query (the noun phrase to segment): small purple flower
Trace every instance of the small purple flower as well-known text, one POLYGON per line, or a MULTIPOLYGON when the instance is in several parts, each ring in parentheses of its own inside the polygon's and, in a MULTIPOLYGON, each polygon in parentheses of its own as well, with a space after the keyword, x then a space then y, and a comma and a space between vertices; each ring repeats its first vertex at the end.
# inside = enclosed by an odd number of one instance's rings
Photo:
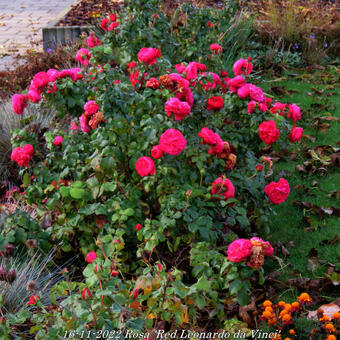
POLYGON ((311 34, 309 38, 312 39, 316 38, 315 37, 315 35, 311 34))
POLYGON ((49 48, 47 48, 46 52, 47 50, 47 53, 50 53, 52 50, 49 48))
POLYGON ((299 46, 296 42, 293 47, 294 49, 298 49, 299 47, 299 46))
POLYGON ((327 42, 326 44, 325 42, 324 47, 327 48, 328 46, 327 42))

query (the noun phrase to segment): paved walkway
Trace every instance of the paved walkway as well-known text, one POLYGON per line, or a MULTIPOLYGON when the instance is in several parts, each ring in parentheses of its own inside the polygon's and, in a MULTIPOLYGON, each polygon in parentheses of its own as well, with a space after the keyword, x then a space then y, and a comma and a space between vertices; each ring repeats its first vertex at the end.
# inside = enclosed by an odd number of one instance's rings
POLYGON ((25 52, 27 49, 42 50, 42 28, 46 26, 49 22, 55 20, 57 16, 71 6, 77 0, 0 0, 0 71, 13 60, 10 56, 25 52))

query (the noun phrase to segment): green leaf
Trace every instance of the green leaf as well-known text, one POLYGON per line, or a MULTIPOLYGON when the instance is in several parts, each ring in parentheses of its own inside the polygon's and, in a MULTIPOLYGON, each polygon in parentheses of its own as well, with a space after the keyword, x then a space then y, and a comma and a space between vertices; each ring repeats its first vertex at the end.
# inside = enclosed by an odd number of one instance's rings
POLYGON ((198 282, 195 285, 198 290, 202 290, 206 291, 210 289, 211 285, 211 284, 204 275, 203 277, 199 278, 198 282))
POLYGON ((238 292, 243 286, 243 284, 241 280, 235 280, 230 284, 229 289, 229 291, 231 295, 232 295, 238 292))
POLYGON ((86 191, 84 189, 78 188, 71 188, 70 190, 70 194, 72 198, 77 199, 82 199, 85 195, 86 191))
POLYGON ((204 308, 204 307, 206 304, 205 298, 204 297, 200 295, 201 296, 199 296, 195 299, 198 307, 200 309, 204 308))
POLYGON ((128 216, 132 216, 134 213, 135 212, 134 209, 130 208, 125 209, 122 213, 124 215, 128 216))
POLYGON ((240 305, 243 306, 247 305, 247 304, 249 301, 249 297, 247 293, 243 291, 239 291, 237 296, 237 300, 240 305))

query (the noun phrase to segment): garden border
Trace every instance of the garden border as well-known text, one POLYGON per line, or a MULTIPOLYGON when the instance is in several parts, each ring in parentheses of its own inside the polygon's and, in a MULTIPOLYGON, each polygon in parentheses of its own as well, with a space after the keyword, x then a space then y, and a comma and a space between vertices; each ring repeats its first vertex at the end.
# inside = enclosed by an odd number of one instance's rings
POLYGON ((72 8, 74 6, 81 2, 83 0, 75 0, 72 4, 59 13, 54 20, 50 21, 47 26, 42 29, 43 43, 43 48, 45 52, 49 50, 55 50, 58 44, 64 45, 69 42, 76 41, 83 32, 88 33, 93 26, 56 26, 58 23, 72 8))

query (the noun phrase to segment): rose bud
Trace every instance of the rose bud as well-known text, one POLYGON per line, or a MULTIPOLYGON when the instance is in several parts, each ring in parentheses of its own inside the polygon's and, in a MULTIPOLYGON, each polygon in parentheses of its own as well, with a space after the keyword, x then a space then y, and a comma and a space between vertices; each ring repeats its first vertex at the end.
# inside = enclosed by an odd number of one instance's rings
POLYGON ((138 223, 135 227, 136 230, 138 231, 142 229, 144 227, 142 225, 138 223))
POLYGON ((116 277, 119 275, 118 271, 116 270, 112 270, 111 272, 111 276, 116 277))

